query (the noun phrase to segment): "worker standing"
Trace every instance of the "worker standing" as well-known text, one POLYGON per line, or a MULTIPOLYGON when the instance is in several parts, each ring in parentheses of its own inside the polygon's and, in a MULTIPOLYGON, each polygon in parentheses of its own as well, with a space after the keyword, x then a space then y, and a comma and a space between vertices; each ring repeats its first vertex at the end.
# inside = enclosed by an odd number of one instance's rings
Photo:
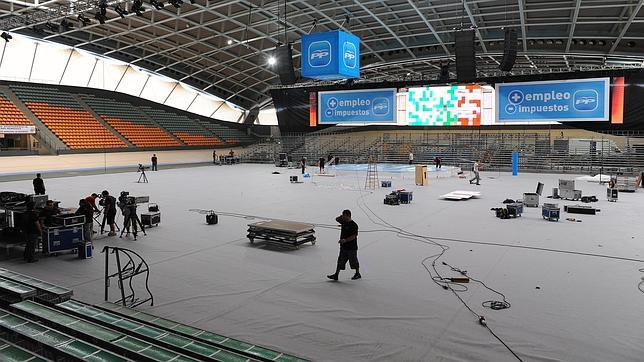
POLYGON ((341 215, 336 218, 336 220, 341 226, 341 233, 339 242, 340 246, 340 250, 335 273, 327 276, 327 278, 337 281, 340 270, 345 270, 347 261, 349 262, 350 268, 355 270, 355 273, 351 279, 356 280, 361 278, 361 275, 359 271, 359 262, 357 256, 358 244, 357 246, 358 225, 351 219, 351 211, 347 209, 343 211, 341 215))
POLYGON ((46 191, 45 189, 44 182, 42 178, 40 173, 37 173, 36 177, 33 181, 34 193, 37 195, 44 195, 46 191))

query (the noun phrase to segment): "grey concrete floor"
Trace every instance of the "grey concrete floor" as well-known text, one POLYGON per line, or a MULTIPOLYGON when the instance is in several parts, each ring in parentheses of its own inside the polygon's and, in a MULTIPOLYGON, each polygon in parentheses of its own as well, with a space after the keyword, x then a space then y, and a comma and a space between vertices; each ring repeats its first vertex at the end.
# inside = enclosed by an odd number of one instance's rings
MULTIPOLYGON (((114 195, 125 189, 133 195, 147 195, 162 208, 162 224, 138 239, 96 237, 94 259, 80 261, 73 256, 43 257, 37 264, 25 264, 19 259, 1 262, 1 266, 73 288, 77 299, 97 303, 103 300, 103 255, 99 252, 104 245, 128 247, 142 254, 151 266, 150 285, 156 305, 140 309, 216 332, 321 361, 437 361, 515 361, 512 355, 451 292, 436 285, 421 262, 442 250, 432 242, 449 247, 436 266, 443 276, 459 275, 440 262, 445 261, 505 295, 512 308, 496 311, 481 306, 482 302, 502 298, 474 281, 459 296, 477 313, 485 316, 489 327, 524 360, 553 361, 638 361, 644 351, 644 294, 638 290, 644 258, 642 211, 644 193, 621 194, 617 204, 605 201, 605 186, 577 181, 577 187, 587 195, 597 195, 600 201, 591 205, 601 209, 599 215, 564 215, 558 223, 542 220, 540 208, 526 209, 522 218, 507 220, 496 219, 490 208, 499 207, 505 198, 520 198, 523 192, 533 192, 538 181, 545 183, 544 194, 556 186, 559 175, 484 173, 481 186, 469 185, 466 180, 455 178, 430 179, 429 187, 414 186, 414 173, 380 173, 380 179, 391 179, 394 187, 412 190, 415 198, 410 205, 388 206, 381 202, 390 189, 364 190, 365 172, 338 171, 337 176, 308 178, 301 184, 289 184, 288 177, 300 171, 281 169, 266 165, 238 165, 234 166, 185 168, 149 172, 150 184, 136 184, 136 172, 46 179, 47 193, 71 207, 83 196, 108 188, 114 195), (205 225, 204 216, 189 209, 211 209, 224 212, 315 223, 318 242, 293 251, 261 244, 251 245, 245 237, 247 224, 260 219, 221 216, 219 225, 205 225), (351 271, 343 272, 340 282, 328 282, 324 276, 333 271, 338 249, 334 218, 345 208, 351 209, 361 230, 359 238, 362 280, 350 281, 351 271), (482 198, 466 201, 443 201, 438 196, 456 190, 481 190, 482 198), (396 234, 388 224, 426 237, 411 239, 396 234), (566 221, 566 216, 581 219, 582 223, 566 221)), ((30 192, 31 181, 0 182, 0 190, 30 192)), ((577 202, 557 201, 561 206, 577 202)), ((116 290, 113 286, 111 299, 116 299, 116 290)))

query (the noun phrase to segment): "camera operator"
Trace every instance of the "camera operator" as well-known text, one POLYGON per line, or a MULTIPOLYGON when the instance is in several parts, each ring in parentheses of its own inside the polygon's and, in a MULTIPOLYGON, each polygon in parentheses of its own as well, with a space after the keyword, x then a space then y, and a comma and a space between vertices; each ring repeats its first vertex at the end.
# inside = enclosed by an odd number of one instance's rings
POLYGON ((121 210, 122 214, 124 217, 124 221, 123 225, 124 229, 128 231, 129 232, 131 212, 132 212, 130 205, 128 201, 129 192, 123 191, 122 191, 118 199, 118 203, 117 204, 121 210))
POLYGON ((96 199, 100 196, 95 193, 92 193, 91 195, 85 198, 85 199, 90 205, 95 213, 100 213, 100 210, 97 208, 96 203, 96 199))
POLYGON ((41 228, 44 228, 46 226, 51 226, 53 223, 53 216, 57 215, 61 212, 51 199, 46 202, 45 208, 42 209, 38 215, 40 223, 41 228))
POLYGON ((89 202, 85 199, 79 199, 79 207, 75 213, 75 215, 82 215, 85 217, 84 230, 84 236, 85 242, 92 242, 93 224, 93 215, 94 211, 92 207, 89 202))
POLYGON ((107 190, 102 191, 103 201, 104 210, 107 222, 110 226, 110 231, 108 236, 116 236, 115 227, 116 227, 115 223, 116 211, 117 213, 116 206, 116 199, 112 196, 111 196, 107 190))

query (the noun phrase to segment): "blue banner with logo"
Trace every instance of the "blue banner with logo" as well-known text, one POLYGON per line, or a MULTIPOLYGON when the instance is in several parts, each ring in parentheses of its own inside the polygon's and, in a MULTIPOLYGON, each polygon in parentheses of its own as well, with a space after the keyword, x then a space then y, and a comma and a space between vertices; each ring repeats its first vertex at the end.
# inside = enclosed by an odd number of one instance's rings
POLYGON ((360 77, 360 38, 354 35, 340 31, 331 31, 311 34, 302 36, 302 57, 301 61, 303 77, 325 80, 334 80, 360 77))
POLYGON ((339 124, 343 123, 354 124, 376 123, 385 124, 395 124, 396 120, 395 97, 396 89, 380 89, 376 90, 336 91, 318 93, 318 111, 320 124, 339 124))
POLYGON ((497 101, 496 105, 497 121, 502 122, 559 121, 567 122, 572 121, 607 121, 609 117, 609 78, 594 78, 590 79, 568 80, 496 84, 496 95, 497 101))

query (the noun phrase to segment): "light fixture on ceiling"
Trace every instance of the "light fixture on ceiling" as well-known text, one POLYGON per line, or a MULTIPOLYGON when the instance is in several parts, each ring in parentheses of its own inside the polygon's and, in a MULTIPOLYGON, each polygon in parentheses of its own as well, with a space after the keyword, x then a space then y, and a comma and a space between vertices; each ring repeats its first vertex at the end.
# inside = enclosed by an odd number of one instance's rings
POLYGON ((73 28, 73 24, 69 22, 66 18, 63 18, 60 24, 60 26, 62 29, 62 30, 66 32, 73 28))
POLYGON ((9 42, 12 38, 12 37, 9 33, 5 32, 1 32, 3 33, 0 35, 1 38, 5 40, 5 42, 9 42))
POLYGON ((95 19, 99 21, 100 24, 105 24, 105 23, 107 19, 106 13, 107 15, 107 0, 101 0, 99 3, 99 9, 97 13, 95 15, 95 19))
POLYGON ((123 9, 118 5, 117 4, 114 8, 114 11, 122 18, 126 18, 124 17, 130 13, 127 10, 123 9))
POLYGON ((181 0, 169 0, 169 3, 175 7, 175 8, 179 9, 183 3, 183 1, 181 0))
POLYGON ((80 13, 77 18, 78 21, 84 26, 86 26, 91 23, 91 20, 86 17, 81 13, 80 13))
POLYGON ((276 58, 274 56, 270 56, 268 59, 268 64, 272 66, 276 64, 276 58))
POLYGON ((150 4, 158 10, 162 10, 164 7, 164 3, 161 1, 154 0, 150 0, 150 4))
POLYGON ((227 43, 228 45, 232 45, 233 44, 233 40, 229 39, 228 38, 227 43))
POLYGON ((136 13, 137 16, 142 16, 145 9, 143 5, 143 1, 141 0, 134 0, 132 4, 131 11, 135 13, 136 13))

